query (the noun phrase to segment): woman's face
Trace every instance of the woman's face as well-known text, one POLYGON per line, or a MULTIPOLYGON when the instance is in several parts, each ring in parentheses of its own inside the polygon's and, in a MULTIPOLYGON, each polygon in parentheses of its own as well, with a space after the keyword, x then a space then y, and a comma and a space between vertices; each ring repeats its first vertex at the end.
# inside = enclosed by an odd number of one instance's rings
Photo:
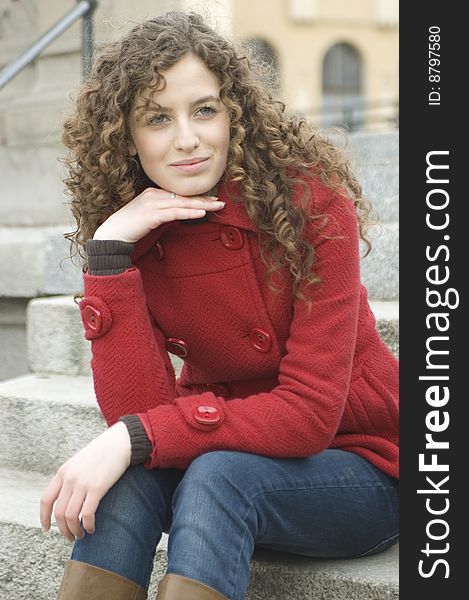
POLYGON ((225 170, 229 144, 230 123, 227 111, 219 96, 220 86, 216 77, 199 58, 189 53, 163 73, 166 85, 155 92, 149 90, 134 102, 130 120, 131 143, 130 152, 138 155, 143 169, 148 177, 161 188, 185 196, 199 195, 214 191, 225 170), (148 109, 143 109, 144 99, 151 97, 152 102, 148 109))

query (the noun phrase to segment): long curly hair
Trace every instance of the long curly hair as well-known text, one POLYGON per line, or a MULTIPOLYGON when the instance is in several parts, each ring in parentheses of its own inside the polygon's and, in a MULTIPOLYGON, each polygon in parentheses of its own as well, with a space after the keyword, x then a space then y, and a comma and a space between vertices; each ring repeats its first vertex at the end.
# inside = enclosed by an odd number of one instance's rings
POLYGON ((345 189, 356 209, 360 236, 369 250, 371 246, 365 234, 371 205, 362 197, 362 190, 343 153, 324 135, 312 128, 307 119, 288 114, 284 103, 275 99, 276 81, 272 67, 257 58, 249 45, 230 41, 208 26, 201 15, 191 12, 170 11, 135 26, 121 39, 108 45, 95 61, 89 78, 78 91, 74 113, 65 121, 62 140, 70 152, 64 160, 69 174, 64 181, 71 200, 71 209, 77 225, 76 231, 64 234, 71 244, 71 258, 78 253, 86 269, 86 242, 108 217, 153 183, 146 177, 137 158, 129 155, 129 118, 134 99, 148 89, 158 89, 163 73, 189 52, 199 57, 219 81, 221 99, 227 109, 230 121, 230 142, 225 176, 228 181, 238 182, 239 196, 261 239, 261 253, 270 289, 277 290, 269 276, 286 266, 291 276, 293 296, 310 302, 300 289, 301 281, 307 286, 319 281, 312 268, 315 256, 314 249, 304 237, 305 223, 325 216, 311 213, 308 207, 308 186, 304 185, 304 197, 298 206, 293 206, 292 190, 314 172, 332 189, 345 189))

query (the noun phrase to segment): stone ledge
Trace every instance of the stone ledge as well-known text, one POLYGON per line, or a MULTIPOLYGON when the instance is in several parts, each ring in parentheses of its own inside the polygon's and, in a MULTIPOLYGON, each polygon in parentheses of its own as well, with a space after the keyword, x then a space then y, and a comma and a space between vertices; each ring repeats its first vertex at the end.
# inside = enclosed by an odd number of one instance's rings
POLYGON ((68 258, 68 242, 63 237, 63 233, 68 229, 64 226, 51 226, 49 227, 0 227, 0 296, 6 297, 27 298, 53 294, 74 293, 82 289, 82 273, 68 258))
MULTIPOLYGON (((65 225, 45 227, 0 227, 0 296, 31 298, 41 296, 59 294, 73 294, 83 289, 82 271, 69 259, 69 245, 62 235, 69 230, 65 225)), ((384 222, 370 228, 369 237, 372 244, 372 251, 368 256, 361 259, 360 265, 363 282, 372 298, 387 300, 394 300, 398 298, 399 292, 398 266, 399 260, 399 228, 397 223, 388 223, 384 222)))
MULTIPOLYGON (((71 547, 54 527, 49 534, 43 534, 39 525, 39 499, 50 478, 37 474, 0 469, 0 488, 4 491, 0 511, 0 597, 22 600, 49 600, 55 596, 60 580, 64 562, 69 556, 71 547)), ((338 560, 317 559, 257 549, 252 560, 252 573, 247 600, 309 600, 313 598, 332 600, 397 600, 399 596, 398 573, 398 545, 377 555, 358 559, 338 560)), ((154 597, 158 581, 166 570, 166 535, 157 550, 151 582, 149 598, 154 597)))
POLYGON ((362 282, 367 289, 369 297, 375 300, 397 300, 399 297, 399 227, 397 223, 381 223, 370 228, 368 232, 368 237, 372 245, 372 249, 368 256, 363 257, 363 252, 366 247, 362 244, 363 251, 361 253, 360 269, 362 282))
POLYGON ((399 356, 399 301, 371 301, 370 304, 371 309, 375 316, 377 329, 381 337, 393 354, 397 357, 399 356))
POLYGON ((106 426, 97 405, 91 377, 69 377, 62 375, 27 375, 0 382, 0 465, 13 469, 33 471, 46 474, 54 473, 59 466, 103 431, 106 426))
MULTIPOLYGON (((387 131, 377 132, 370 132, 362 131, 349 134, 348 144, 344 149, 354 162, 359 163, 372 163, 388 161, 398 161, 399 157, 399 131, 395 129, 391 129, 387 131)), ((334 135, 332 137, 342 149, 344 145, 344 138, 340 135, 334 135)))
POLYGON ((363 190, 363 194, 371 203, 381 222, 397 222, 399 218, 399 167, 398 163, 363 163, 356 166, 355 171, 363 190))
MULTIPOLYGON (((84 339, 83 326, 80 318, 78 306, 74 303, 72 295, 32 299, 29 303, 27 310, 27 335, 28 363, 31 371, 37 373, 55 373, 75 376, 82 375, 91 375, 90 366, 91 355, 90 342, 84 339), (54 328, 50 328, 50 323, 54 323, 54 328)), ((393 353, 397 355, 399 343, 398 312, 398 301, 371 301, 370 305, 378 321, 377 327, 383 339, 393 353)), ((177 375, 180 371, 183 361, 174 355, 170 356, 177 375)))
MULTIPOLYGON (((65 194, 63 180, 66 174, 63 164, 58 161, 58 157, 64 155, 64 149, 56 145, 51 145, 49 139, 43 139, 40 144, 29 146, 10 148, 0 145, 0 171, 2 175, 2 197, 0 205, 0 222, 3 227, 45 227, 57 224, 68 224, 63 231, 71 231, 75 228, 70 225, 72 217, 68 204, 69 200, 65 194)), ((2 116, 0 111, 0 137, 2 134, 2 116)))

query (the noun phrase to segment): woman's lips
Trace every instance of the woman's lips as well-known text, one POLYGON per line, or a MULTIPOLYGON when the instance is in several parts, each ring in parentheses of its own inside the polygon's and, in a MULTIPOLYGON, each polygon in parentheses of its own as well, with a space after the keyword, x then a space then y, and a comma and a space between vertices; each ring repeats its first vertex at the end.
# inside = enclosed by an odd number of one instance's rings
POLYGON ((174 164, 170 165, 172 168, 184 173, 191 173, 196 172, 203 169, 207 166, 209 160, 208 158, 191 164, 174 164))

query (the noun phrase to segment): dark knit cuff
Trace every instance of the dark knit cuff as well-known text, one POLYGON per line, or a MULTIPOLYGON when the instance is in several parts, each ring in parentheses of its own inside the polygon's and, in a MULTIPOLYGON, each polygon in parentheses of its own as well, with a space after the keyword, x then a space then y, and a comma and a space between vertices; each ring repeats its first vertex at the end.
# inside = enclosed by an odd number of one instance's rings
POLYGON ((88 273, 92 275, 112 275, 122 273, 132 265, 131 258, 131 254, 134 248, 134 244, 118 240, 95 240, 91 239, 87 241, 86 250, 88 257, 88 273))
POLYGON ((125 424, 129 432, 131 447, 131 459, 130 464, 131 466, 143 463, 150 458, 153 448, 142 423, 137 415, 125 415, 118 420, 125 424))

